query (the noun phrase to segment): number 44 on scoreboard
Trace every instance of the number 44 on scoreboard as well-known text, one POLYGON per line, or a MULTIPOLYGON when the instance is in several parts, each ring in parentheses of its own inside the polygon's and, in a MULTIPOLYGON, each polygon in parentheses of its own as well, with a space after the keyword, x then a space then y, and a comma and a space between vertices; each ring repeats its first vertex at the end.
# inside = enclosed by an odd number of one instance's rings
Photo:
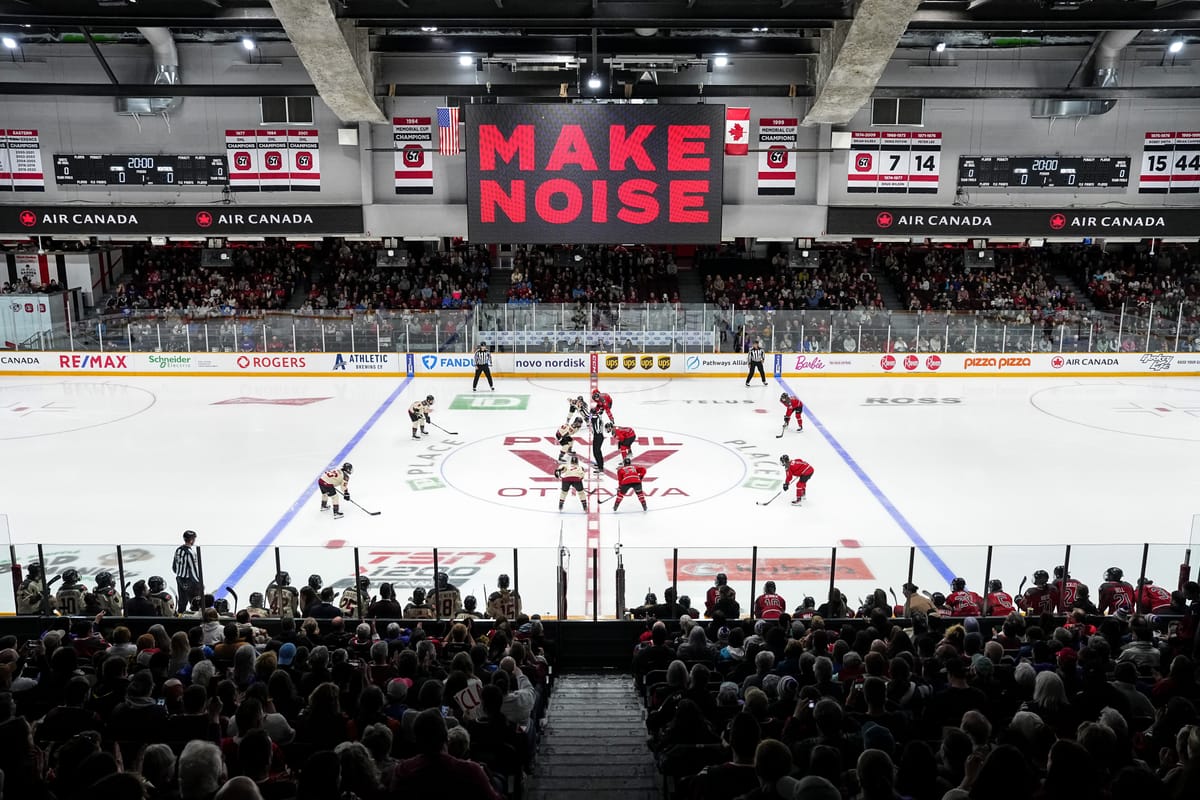
POLYGON ((1147 132, 1145 136, 1138 193, 1200 193, 1200 132, 1147 132))

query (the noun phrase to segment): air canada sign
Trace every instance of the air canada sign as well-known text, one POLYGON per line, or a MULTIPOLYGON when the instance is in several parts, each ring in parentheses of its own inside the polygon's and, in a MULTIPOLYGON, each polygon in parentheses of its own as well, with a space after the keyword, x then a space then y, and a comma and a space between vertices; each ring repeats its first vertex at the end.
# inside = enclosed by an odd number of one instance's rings
POLYGON ((180 235, 194 233, 209 235, 258 234, 264 235, 361 233, 364 229, 361 206, 295 205, 264 206, 171 206, 167 205, 147 206, 138 205, 116 206, 0 206, 0 233, 83 236, 106 234, 156 235, 180 235))
POLYGON ((720 240, 724 121, 723 105, 668 106, 476 105, 465 108, 469 236, 472 241, 616 243, 715 243, 720 240))
POLYGON ((1075 208, 942 208, 899 206, 887 208, 859 206, 853 207, 833 207, 829 209, 826 233, 833 235, 902 235, 933 236, 942 235, 975 236, 1086 237, 1123 236, 1148 237, 1173 236, 1194 236, 1195 210, 1182 208, 1156 209, 1148 211, 1075 208))

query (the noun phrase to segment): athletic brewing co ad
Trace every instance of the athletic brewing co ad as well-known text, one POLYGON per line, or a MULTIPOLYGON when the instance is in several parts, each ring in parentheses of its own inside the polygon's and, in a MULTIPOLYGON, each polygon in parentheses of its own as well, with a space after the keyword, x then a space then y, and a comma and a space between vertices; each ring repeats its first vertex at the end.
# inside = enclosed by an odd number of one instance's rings
POLYGON ((465 107, 469 237, 473 241, 502 241, 518 243, 715 243, 720 240, 724 125, 723 105, 665 106, 482 105, 465 107))

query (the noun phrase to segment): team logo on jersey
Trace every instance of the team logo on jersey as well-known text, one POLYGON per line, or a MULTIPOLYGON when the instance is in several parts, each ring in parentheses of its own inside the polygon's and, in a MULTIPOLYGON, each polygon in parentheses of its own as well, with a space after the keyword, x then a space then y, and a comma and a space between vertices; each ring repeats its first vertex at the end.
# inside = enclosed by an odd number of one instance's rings
POLYGON ((614 355, 610 355, 605 358, 605 365, 606 369, 611 370, 616 370, 619 364, 619 357, 614 355))
POLYGON ((671 366, 671 357, 668 355, 658 356, 657 365, 660 370, 668 370, 671 366))

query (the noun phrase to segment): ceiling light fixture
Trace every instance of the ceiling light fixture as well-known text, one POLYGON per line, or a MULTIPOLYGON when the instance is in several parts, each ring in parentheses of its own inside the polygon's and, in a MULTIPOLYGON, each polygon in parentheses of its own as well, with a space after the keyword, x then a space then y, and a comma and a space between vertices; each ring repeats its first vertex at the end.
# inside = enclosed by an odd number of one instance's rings
POLYGON ((473 56, 465 54, 458 56, 458 61, 459 65, 464 67, 471 66, 475 60, 473 56))
POLYGON ((252 51, 257 47, 255 42, 252 38, 246 37, 241 40, 242 47, 248 51, 252 51))
POLYGON ((1173 54, 1179 53, 1183 50, 1184 46, 1183 40, 1176 40, 1171 42, 1168 48, 1168 51, 1173 54))
POLYGON ((13 37, 5 35, 0 41, 4 47, 11 50, 16 49, 18 45, 17 41, 13 37))
POLYGON ((434 26, 422 26, 420 31, 424 32, 429 33, 438 31, 438 27, 434 26))
POLYGON ((719 67, 726 67, 729 63, 729 58, 725 55, 716 55, 713 60, 714 66, 719 67))
POLYGON ((936 52, 940 53, 945 51, 947 46, 945 42, 938 42, 934 48, 936 52))
POLYGON ((586 82, 589 89, 596 90, 600 89, 603 86, 602 81, 598 74, 592 73, 586 82))

